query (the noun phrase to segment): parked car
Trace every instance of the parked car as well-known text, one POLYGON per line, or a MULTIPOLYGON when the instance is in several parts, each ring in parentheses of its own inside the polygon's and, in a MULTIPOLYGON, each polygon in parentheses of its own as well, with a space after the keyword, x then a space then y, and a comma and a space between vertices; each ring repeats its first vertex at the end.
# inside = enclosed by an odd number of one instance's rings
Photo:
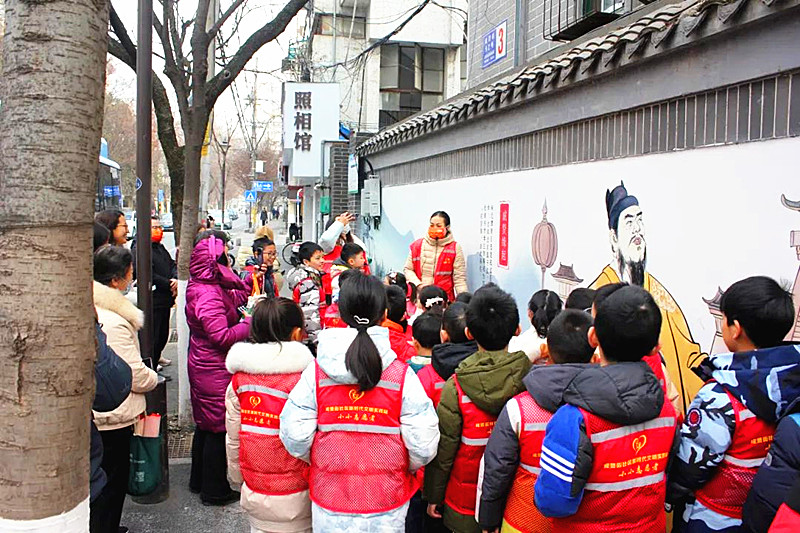
POLYGON ((234 209, 228 209, 227 214, 228 217, 233 221, 233 220, 237 220, 239 216, 237 211, 234 209))
POLYGON ((207 212, 215 220, 215 225, 218 229, 222 225, 223 230, 228 230, 232 229, 232 222, 230 218, 226 214, 223 226, 222 223, 223 218, 221 210, 217 209, 212 209, 207 212))
POLYGON ((165 213, 160 216, 160 220, 164 231, 169 232, 174 231, 173 218, 172 213, 165 213))

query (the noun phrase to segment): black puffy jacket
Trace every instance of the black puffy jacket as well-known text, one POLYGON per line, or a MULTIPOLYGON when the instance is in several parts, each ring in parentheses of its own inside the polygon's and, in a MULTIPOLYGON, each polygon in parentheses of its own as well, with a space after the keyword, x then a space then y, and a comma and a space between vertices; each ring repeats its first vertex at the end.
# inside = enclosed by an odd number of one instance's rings
POLYGON ((781 504, 785 502, 793 485, 800 479, 800 414, 793 414, 781 419, 774 436, 774 440, 764 462, 758 470, 743 508, 743 517, 742 530, 755 533, 767 532, 781 504))
MULTIPOLYGON (((112 411, 122 404, 129 394, 131 389, 132 377, 130 366, 122 359, 107 345, 106 336, 99 324, 95 322, 96 335, 95 394, 92 409, 99 412, 107 412, 112 411)), ((94 500, 100 493, 106 482, 106 476, 101 467, 103 455, 103 446, 100 434, 92 419, 91 423, 90 460, 90 500, 94 500)))

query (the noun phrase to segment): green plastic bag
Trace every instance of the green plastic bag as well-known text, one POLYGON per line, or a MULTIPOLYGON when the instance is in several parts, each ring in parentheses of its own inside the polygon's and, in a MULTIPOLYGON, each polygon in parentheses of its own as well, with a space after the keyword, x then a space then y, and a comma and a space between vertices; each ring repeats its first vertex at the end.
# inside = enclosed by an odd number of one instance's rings
POLYGON ((128 493, 133 496, 144 496, 154 491, 161 481, 160 449, 162 440, 162 436, 152 437, 132 436, 130 446, 130 465, 128 485, 128 493))

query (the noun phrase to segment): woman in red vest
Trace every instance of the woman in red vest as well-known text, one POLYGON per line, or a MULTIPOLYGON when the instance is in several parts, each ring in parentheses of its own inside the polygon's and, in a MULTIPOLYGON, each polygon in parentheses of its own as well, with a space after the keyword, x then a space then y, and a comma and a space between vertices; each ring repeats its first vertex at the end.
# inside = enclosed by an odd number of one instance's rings
POLYGON ((325 329, 318 334, 317 361, 304 371, 298 384, 292 391, 281 415, 280 437, 290 454, 310 463, 309 487, 312 504, 312 523, 314 531, 359 531, 404 532, 409 500, 418 488, 413 473, 435 457, 439 439, 438 420, 432 404, 412 369, 398 360, 391 348, 387 329, 379 326, 385 316, 387 303, 385 289, 377 278, 356 273, 342 283, 339 301, 340 317, 349 327, 325 329))
POLYGON ((226 414, 228 477, 241 493, 241 507, 247 514, 253 533, 280 531, 284 533, 311 533, 311 509, 307 483, 308 464, 288 455, 279 438, 279 417, 289 393, 299 380, 303 370, 314 361, 307 347, 301 343, 305 319, 302 311, 296 303, 287 298, 261 299, 253 309, 249 342, 236 343, 227 354, 226 367, 233 377, 226 393, 226 414))
POLYGON ((450 229, 450 217, 445 211, 436 211, 431 217, 427 236, 413 242, 404 269, 405 276, 408 281, 418 286, 437 285, 447 293, 450 301, 454 301, 456 293, 467 292, 466 271, 466 265, 462 249, 455 240, 450 229))

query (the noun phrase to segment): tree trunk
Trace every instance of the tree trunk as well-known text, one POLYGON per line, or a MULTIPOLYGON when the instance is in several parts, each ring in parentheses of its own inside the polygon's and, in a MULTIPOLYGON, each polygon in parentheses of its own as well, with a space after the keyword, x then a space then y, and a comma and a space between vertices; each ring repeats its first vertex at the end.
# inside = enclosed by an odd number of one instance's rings
MULTIPOLYGON (((179 239, 180 251, 178 262, 179 280, 189 280, 189 267, 190 257, 196 235, 196 230, 199 219, 200 173, 202 144, 204 139, 207 120, 207 113, 204 118, 199 116, 192 116, 186 129, 186 142, 184 148, 185 155, 184 162, 184 191, 182 211, 182 226, 179 239)), ((203 114, 196 111, 197 115, 203 114)))
POLYGON ((93 369, 95 349, 92 298, 92 209, 97 171, 103 108, 108 15, 108 2, 100 0, 52 0, 45 2, 6 0, 0 134, 0 428, 0 531, 88 531, 89 504, 89 421, 94 385, 93 369))

